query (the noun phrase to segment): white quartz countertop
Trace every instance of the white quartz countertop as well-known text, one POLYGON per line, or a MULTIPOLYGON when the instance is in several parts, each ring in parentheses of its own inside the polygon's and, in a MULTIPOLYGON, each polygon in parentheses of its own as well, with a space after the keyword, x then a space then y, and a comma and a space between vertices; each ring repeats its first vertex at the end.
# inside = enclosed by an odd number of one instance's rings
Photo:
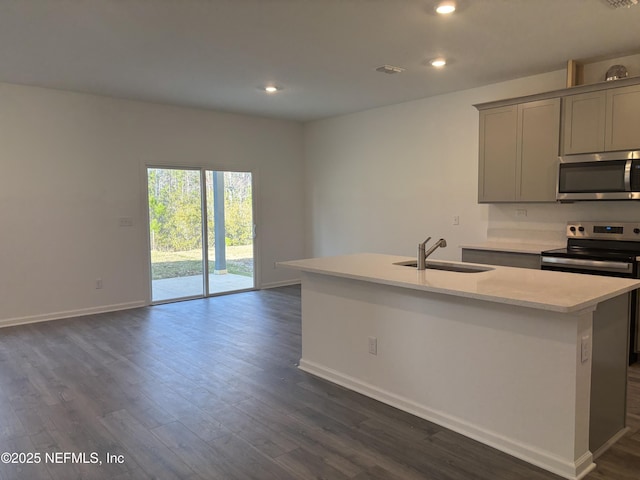
MULTIPOLYGON (((492 270, 478 273, 463 273, 429 269, 420 271, 414 268, 393 264, 397 262, 416 260, 410 257, 379 254, 363 253, 358 254, 307 259, 279 262, 278 266, 309 272, 382 284, 398 287, 477 299, 565 313, 569 313, 591 308, 601 302, 640 287, 640 280, 540 270, 484 265, 492 270)), ((430 260, 428 262, 449 265, 473 266, 477 264, 430 260)))
POLYGON ((460 247, 466 249, 484 250, 515 253, 539 254, 544 251, 566 247, 566 241, 564 244, 560 243, 555 244, 547 243, 527 243, 519 242, 497 241, 487 241, 482 243, 461 245, 460 247))

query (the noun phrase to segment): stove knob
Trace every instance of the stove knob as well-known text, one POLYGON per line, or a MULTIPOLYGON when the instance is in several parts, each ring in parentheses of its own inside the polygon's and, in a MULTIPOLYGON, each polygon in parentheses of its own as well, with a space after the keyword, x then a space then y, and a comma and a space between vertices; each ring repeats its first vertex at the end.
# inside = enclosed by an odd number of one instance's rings
POLYGON ((572 226, 568 229, 572 232, 575 233, 576 229, 576 227, 574 226, 572 226))
POLYGON ((640 234, 640 228, 634 228, 633 232, 635 233, 633 234, 640 234))
POLYGON ((584 232, 585 230, 583 226, 580 226, 579 229, 580 232, 584 232))

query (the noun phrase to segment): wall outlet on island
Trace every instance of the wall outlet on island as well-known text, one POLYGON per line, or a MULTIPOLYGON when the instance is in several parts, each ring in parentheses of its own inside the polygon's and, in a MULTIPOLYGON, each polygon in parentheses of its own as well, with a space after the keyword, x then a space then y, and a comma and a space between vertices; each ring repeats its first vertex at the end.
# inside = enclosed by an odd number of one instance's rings
POLYGON ((369 337, 368 340, 368 349, 369 353, 373 355, 377 355, 377 338, 375 337, 369 337))
POLYGON ((590 336, 586 335, 588 336, 583 336, 581 339, 581 363, 584 363, 588 361, 590 357, 590 346, 591 348, 590 336))
POLYGON ((516 217, 526 217, 527 215, 527 210, 525 209, 516 209, 515 214, 516 217))

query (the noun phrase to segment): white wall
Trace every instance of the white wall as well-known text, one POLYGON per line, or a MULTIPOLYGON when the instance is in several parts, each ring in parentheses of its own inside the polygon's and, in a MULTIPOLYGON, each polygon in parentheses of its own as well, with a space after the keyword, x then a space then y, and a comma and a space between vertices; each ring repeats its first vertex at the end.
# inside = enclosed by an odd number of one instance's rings
POLYGON ((640 205, 632 202, 560 204, 526 204, 478 205, 477 200, 478 149, 478 113, 473 104, 543 92, 565 87, 565 71, 553 72, 310 123, 305 126, 305 175, 307 190, 307 252, 311 257, 359 252, 370 252, 414 255, 417 243, 428 236, 447 238, 449 247, 434 254, 434 258, 460 260, 459 245, 485 241, 488 228, 553 231, 562 235, 567 220, 637 220, 640 205), (527 209, 527 217, 515 217, 516 208, 527 209), (453 216, 460 216, 460 226, 453 226, 453 216))
POLYGON ((287 270, 274 268, 274 261, 303 257, 302 131, 299 123, 131 101, 31 87, 0 84, 0 301, 0 324, 52 318, 140 305, 149 302, 149 280, 144 187, 145 165, 189 165, 225 169, 252 170, 257 178, 257 214, 259 255, 258 284, 263 287, 291 281, 296 275, 287 270), (134 227, 118 227, 118 217, 133 217, 134 227), (95 280, 103 278, 104 288, 96 291, 95 280))
POLYGON ((566 220, 637 220, 638 203, 477 205, 477 175, 478 113, 472 104, 562 88, 566 73, 560 71, 305 124, 125 100, 0 83, 0 324, 46 319, 146 304, 149 300, 144 179, 146 165, 185 165, 225 169, 252 170, 257 178, 258 287, 265 287, 292 282, 296 273, 274 267, 274 261, 353 252, 375 252, 414 255, 417 242, 429 235, 448 239, 450 247, 435 253, 435 258, 460 259, 459 244, 483 241, 489 228, 532 229, 562 233, 566 220), (118 227, 118 217, 133 217, 134 227, 118 227), (515 208, 527 208, 527 217, 515 217, 515 208), (104 289, 94 289, 97 277, 104 279, 104 289), (460 226, 452 226, 452 216, 460 216, 460 226))

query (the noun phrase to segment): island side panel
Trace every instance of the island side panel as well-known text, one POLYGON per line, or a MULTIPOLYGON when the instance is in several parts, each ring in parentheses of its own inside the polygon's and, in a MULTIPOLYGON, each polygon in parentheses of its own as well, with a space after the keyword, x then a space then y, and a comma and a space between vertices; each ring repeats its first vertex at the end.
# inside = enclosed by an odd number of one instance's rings
POLYGON ((601 454, 626 432, 626 399, 630 309, 630 294, 624 294, 599 304, 594 314, 593 327, 593 349, 590 418, 590 449, 596 458, 601 454))
POLYGON ((592 362, 580 360, 580 339, 591 336, 591 312, 564 314, 453 296, 412 290, 311 273, 302 272, 302 369, 447 427, 568 478, 578 478, 594 468, 588 446, 590 371, 592 362), (377 356, 368 353, 369 337, 377 338, 377 356))

